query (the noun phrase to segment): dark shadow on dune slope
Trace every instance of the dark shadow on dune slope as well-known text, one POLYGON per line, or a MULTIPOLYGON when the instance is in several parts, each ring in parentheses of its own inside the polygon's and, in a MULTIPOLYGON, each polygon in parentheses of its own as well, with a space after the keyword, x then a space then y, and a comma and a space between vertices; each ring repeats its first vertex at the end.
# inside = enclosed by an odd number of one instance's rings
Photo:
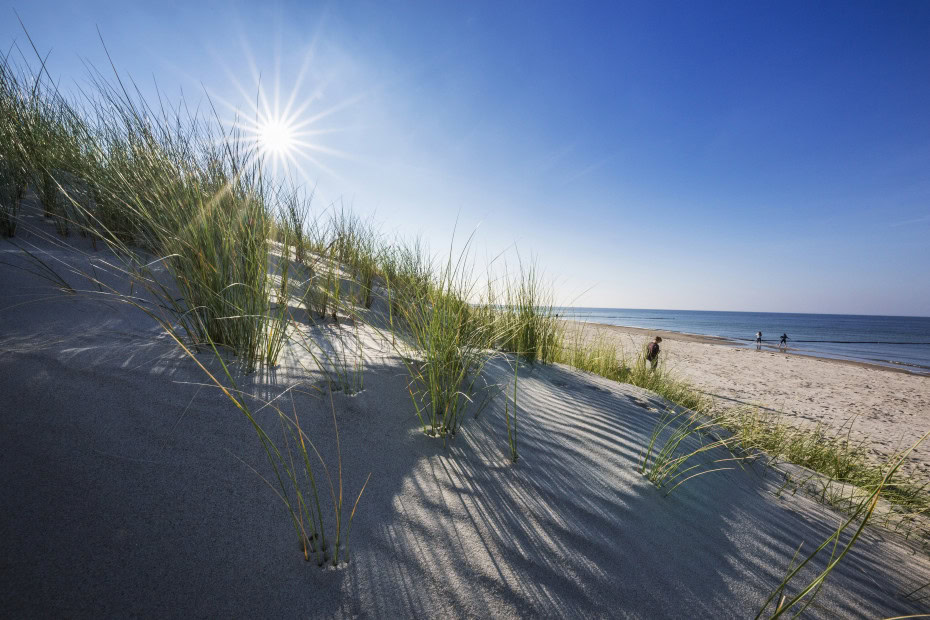
MULTIPOLYGON (((0 461, 4 510, 0 522, 0 563, 4 583, 0 603, 12 615, 243 615, 328 614, 337 600, 318 596, 317 589, 344 579, 344 571, 325 572, 303 561, 296 538, 279 499, 243 461, 270 479, 270 470, 253 429, 189 358, 163 337, 144 314, 124 306, 111 307, 60 294, 21 270, 3 268, 0 273, 3 291, 16 291, 28 303, 3 310, 0 331, 0 461)), ((412 432, 407 410, 366 418, 363 414, 379 411, 373 393, 385 393, 377 378, 382 374, 396 384, 397 368, 371 368, 372 396, 360 394, 352 400, 336 394, 336 410, 343 433, 346 495, 357 493, 368 471, 364 451, 377 449, 373 443, 389 438, 405 458, 391 460, 397 471, 381 470, 399 479, 432 444, 412 432), (354 430, 372 425, 371 436, 354 430)), ((331 406, 314 388, 322 378, 282 364, 278 369, 237 378, 255 408, 287 391, 286 404, 295 406, 335 478, 338 474, 331 406)), ((279 441, 280 429, 272 409, 259 410, 257 417, 279 441)), ((218 377, 221 371, 208 353, 198 356, 218 377)), ((323 491, 323 511, 331 511, 328 491, 323 491)))
MULTIPOLYGON (((71 342, 34 352, 4 351, 0 359, 0 392, 3 396, 0 444, 4 505, 0 526, 0 552, 4 585, 0 603, 15 616, 62 614, 77 616, 122 615, 169 616, 212 615, 329 615, 337 610, 339 597, 321 596, 320 589, 337 593, 346 570, 324 571, 304 560, 281 501, 247 465, 271 480, 270 470, 252 427, 215 388, 202 386, 206 379, 190 360, 177 353, 161 356, 156 367, 125 367, 108 348, 127 346, 100 338, 74 355, 71 342)), ((394 368, 369 368, 370 390, 351 398, 333 395, 342 439, 344 492, 350 505, 369 471, 375 475, 359 509, 372 510, 380 493, 392 493, 391 480, 401 481, 416 460, 440 447, 416 432, 407 411, 380 411, 377 400, 398 383, 394 368), (381 451, 386 441, 397 451, 382 463, 365 455, 381 451)), ((331 406, 308 382, 296 383, 288 368, 240 379, 239 388, 254 395, 253 404, 268 400, 297 385, 279 400, 296 409, 335 479, 338 474, 331 406)), ((280 430, 274 413, 267 407, 256 416, 280 444, 280 430)), ((324 487, 322 499, 325 518, 332 523, 330 493, 324 487)), ((353 542, 364 547, 366 539, 354 531, 353 542)))

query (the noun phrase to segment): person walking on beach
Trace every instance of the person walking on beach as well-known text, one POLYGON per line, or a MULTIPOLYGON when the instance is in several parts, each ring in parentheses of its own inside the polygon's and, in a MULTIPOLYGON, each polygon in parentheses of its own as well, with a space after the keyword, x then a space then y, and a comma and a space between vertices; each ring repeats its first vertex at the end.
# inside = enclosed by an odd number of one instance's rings
POLYGON ((654 370, 657 366, 659 357, 660 349, 659 343, 663 341, 660 336, 656 336, 655 340, 647 345, 645 359, 651 363, 651 369, 654 370))
POLYGON ((762 333, 763 332, 759 331, 756 334, 756 344, 757 350, 761 350, 762 340, 762 333))
POLYGON ((780 340, 780 348, 786 349, 787 347, 787 343, 788 337, 786 333, 783 333, 780 340))

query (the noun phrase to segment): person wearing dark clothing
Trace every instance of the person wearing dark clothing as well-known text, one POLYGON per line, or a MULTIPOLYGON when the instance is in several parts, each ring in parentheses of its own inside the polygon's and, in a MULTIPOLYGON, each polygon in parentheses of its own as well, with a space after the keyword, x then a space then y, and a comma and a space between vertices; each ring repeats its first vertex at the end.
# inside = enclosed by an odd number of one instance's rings
POLYGON ((787 343, 788 337, 786 333, 783 333, 780 340, 780 347, 783 348, 787 348, 787 343))
POLYGON ((654 341, 647 345, 645 359, 651 363, 651 367, 653 370, 657 367, 660 350, 660 343, 662 342, 662 338, 658 335, 654 341))
POLYGON ((761 350, 762 340, 762 332, 758 331, 756 335, 756 344, 757 350, 761 350))

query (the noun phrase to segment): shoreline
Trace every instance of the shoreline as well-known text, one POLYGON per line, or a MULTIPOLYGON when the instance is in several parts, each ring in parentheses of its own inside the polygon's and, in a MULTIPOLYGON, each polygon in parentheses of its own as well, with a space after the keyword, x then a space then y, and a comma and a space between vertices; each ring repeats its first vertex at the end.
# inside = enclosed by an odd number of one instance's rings
MULTIPOLYGON (((580 325, 590 325, 627 335, 660 336, 665 340, 715 345, 752 350, 752 345, 724 337, 695 334, 658 329, 653 329, 602 323, 591 321, 580 321, 572 319, 559 319, 564 322, 580 325)), ((763 345, 763 351, 828 362, 921 377, 930 378, 930 372, 920 372, 904 366, 900 367, 871 362, 828 357, 814 354, 798 353, 790 348, 782 350, 775 346, 763 345)))

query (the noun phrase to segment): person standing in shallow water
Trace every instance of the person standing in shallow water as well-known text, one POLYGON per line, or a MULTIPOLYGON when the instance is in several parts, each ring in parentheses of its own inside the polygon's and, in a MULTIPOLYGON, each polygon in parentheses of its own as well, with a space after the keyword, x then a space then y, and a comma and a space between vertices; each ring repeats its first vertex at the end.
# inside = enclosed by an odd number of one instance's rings
POLYGON ((756 346, 757 350, 761 350, 762 340, 762 333, 763 332, 759 331, 756 334, 756 346))
POLYGON ((787 343, 788 337, 786 333, 783 333, 780 340, 780 348, 786 349, 787 347, 787 343))
POLYGON ((654 370, 657 366, 659 357, 660 349, 659 343, 662 343, 662 338, 658 335, 654 341, 647 345, 645 358, 651 365, 651 369, 654 370))

